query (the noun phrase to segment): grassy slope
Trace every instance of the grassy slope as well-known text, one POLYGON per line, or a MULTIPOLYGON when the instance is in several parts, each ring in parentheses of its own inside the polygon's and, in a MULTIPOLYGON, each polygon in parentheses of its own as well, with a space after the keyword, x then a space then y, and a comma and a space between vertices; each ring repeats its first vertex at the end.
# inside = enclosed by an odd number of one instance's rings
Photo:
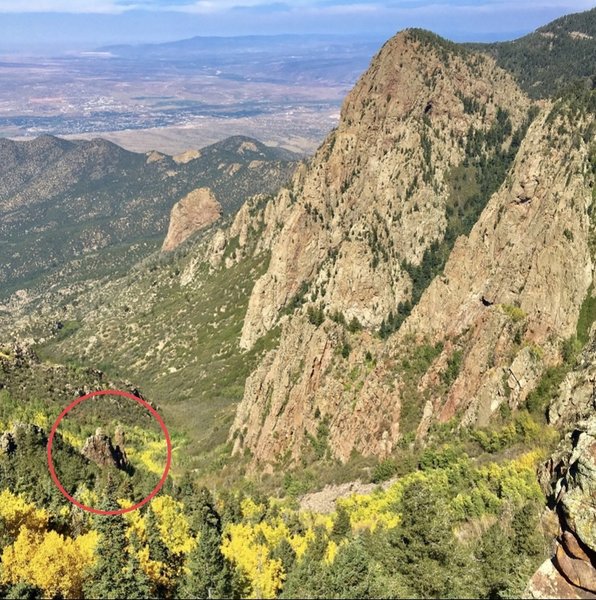
POLYGON ((171 256, 157 255, 138 266, 126 277, 85 295, 73 313, 74 318, 65 323, 67 332, 58 332, 37 349, 45 360, 79 366, 94 366, 112 376, 131 380, 148 397, 162 407, 168 423, 176 430, 184 433, 189 444, 184 453, 191 465, 203 460, 204 453, 225 444, 236 404, 242 398, 245 379, 255 367, 264 350, 271 348, 277 339, 274 331, 249 353, 240 352, 238 341, 254 281, 265 271, 268 261, 266 254, 244 259, 230 267, 211 268, 202 258, 207 237, 194 246, 190 244, 171 256), (181 285, 181 276, 194 260, 198 260, 192 280, 186 287, 181 285))

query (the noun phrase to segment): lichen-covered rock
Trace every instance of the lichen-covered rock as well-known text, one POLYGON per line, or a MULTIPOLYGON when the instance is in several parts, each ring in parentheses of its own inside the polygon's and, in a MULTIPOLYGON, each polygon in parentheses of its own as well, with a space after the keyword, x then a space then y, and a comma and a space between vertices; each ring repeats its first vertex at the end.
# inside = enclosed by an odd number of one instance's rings
POLYGON ((577 412, 582 403, 570 402, 567 396, 570 379, 581 388, 582 380, 590 380, 590 369, 585 368, 586 364, 595 361, 594 342, 596 331, 592 331, 591 341, 578 365, 561 386, 562 402, 561 397, 554 403, 557 407, 556 416, 561 426, 572 427, 557 452, 544 467, 551 476, 541 478, 549 487, 560 522, 560 534, 558 538, 554 557, 545 563, 531 580, 526 591, 530 598, 596 598, 596 415, 593 407, 585 406, 577 412), (587 413, 587 417, 575 424, 574 419, 587 413))
POLYGON ((586 425, 586 431, 579 433, 574 449, 569 462, 568 472, 563 485, 561 504, 567 527, 576 534, 579 539, 596 554, 596 418, 586 425))
POLYGON ((16 448, 16 446, 13 435, 9 432, 4 432, 0 437, 0 453, 9 454, 13 452, 16 448))

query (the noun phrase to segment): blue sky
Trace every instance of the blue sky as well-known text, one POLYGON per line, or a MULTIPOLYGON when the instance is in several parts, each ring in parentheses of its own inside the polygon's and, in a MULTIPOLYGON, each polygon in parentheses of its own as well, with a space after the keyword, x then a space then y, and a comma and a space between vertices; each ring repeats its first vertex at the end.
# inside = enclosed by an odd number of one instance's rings
POLYGON ((421 26, 456 40, 512 39, 566 13, 590 9, 596 5, 592 0, 287 0, 0 0, 0 48, 53 46, 62 48, 93 47, 107 43, 165 41, 200 35, 223 35, 289 33, 364 33, 386 38, 404 27, 421 26))

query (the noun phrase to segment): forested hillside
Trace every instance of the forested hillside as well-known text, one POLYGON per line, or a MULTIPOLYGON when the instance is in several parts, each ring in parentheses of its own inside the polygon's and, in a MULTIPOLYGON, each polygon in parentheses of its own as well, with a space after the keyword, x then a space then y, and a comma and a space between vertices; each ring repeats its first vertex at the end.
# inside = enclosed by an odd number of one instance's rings
POLYGON ((235 213, 244 201, 254 194, 275 192, 291 175, 296 166, 296 157, 282 149, 268 147, 255 140, 239 136, 228 139, 198 151, 192 151, 173 157, 155 152, 144 154, 130 152, 105 140, 69 141, 51 136, 43 136, 34 140, 22 142, 0 139, 0 247, 6 259, 0 265, 0 300, 16 289, 32 287, 36 283, 50 285, 58 280, 64 285, 76 281, 121 274, 134 263, 158 248, 167 230, 170 211, 175 203, 194 190, 205 187, 212 188, 225 216, 235 213))
POLYGON ((514 74, 521 87, 533 98, 543 98, 548 97, 577 80, 583 80, 592 86, 596 84, 596 8, 589 11, 564 16, 528 35, 513 41, 488 44, 468 44, 472 49, 485 52, 494 57, 499 65, 514 74))

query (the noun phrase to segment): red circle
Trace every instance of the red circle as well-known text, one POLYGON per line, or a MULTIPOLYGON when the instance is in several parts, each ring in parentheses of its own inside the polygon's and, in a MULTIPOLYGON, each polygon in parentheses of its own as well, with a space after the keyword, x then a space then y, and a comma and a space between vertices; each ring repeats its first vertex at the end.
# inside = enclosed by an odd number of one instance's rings
POLYGON ((78 398, 63 410, 52 426, 48 440, 47 449, 48 466, 52 479, 60 491, 72 504, 85 511, 100 515, 109 516, 121 515, 139 509, 155 497, 164 485, 170 469, 172 458, 172 449, 171 440, 166 425, 155 409, 151 407, 149 403, 130 393, 118 390, 103 390, 91 392, 78 398), (61 421, 71 410, 84 401, 94 397, 105 395, 111 395, 124 397, 133 400, 148 410, 158 422, 165 436, 167 449, 166 465, 162 477, 151 493, 140 502, 128 508, 106 511, 87 506, 74 499, 65 489, 56 475, 52 457, 52 448, 56 431, 61 421))

